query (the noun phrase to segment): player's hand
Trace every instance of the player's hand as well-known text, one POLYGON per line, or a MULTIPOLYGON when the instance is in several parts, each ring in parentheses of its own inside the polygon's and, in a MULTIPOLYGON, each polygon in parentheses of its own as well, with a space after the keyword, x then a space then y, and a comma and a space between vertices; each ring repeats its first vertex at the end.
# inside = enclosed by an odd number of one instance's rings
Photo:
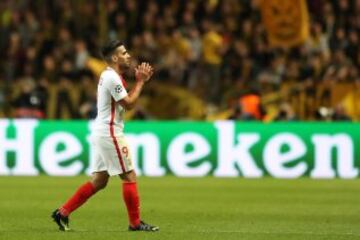
POLYGON ((153 67, 148 63, 143 62, 135 68, 135 76, 137 81, 141 81, 145 82, 149 80, 153 74, 153 67))

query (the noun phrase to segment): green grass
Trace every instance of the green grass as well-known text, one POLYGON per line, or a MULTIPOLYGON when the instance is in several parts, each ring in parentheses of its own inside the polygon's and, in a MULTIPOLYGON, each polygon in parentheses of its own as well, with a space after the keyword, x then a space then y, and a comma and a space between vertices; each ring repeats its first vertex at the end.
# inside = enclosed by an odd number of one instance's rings
POLYGON ((324 180, 318 181, 309 179, 287 180, 279 180, 267 178, 261 180, 204 178, 177 178, 173 177, 153 178, 139 178, 139 187, 142 203, 142 218, 147 222, 159 225, 161 229, 159 233, 141 233, 127 232, 127 217, 121 195, 121 183, 116 177, 112 178, 108 187, 93 198, 71 216, 73 232, 59 232, 50 218, 51 211, 65 201, 81 183, 88 179, 84 176, 66 178, 41 176, 42 177, 0 177, 0 240, 12 239, 16 240, 29 239, 80 239, 84 240, 95 239, 166 239, 170 240, 175 239, 264 239, 269 240, 312 239, 360 239, 360 180, 324 180))

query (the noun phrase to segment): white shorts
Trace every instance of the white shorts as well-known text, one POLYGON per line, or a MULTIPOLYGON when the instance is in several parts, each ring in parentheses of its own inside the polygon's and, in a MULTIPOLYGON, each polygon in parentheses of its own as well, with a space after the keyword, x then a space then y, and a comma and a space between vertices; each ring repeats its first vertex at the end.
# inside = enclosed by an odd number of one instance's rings
POLYGON ((124 136, 118 137, 107 137, 93 136, 91 141, 94 152, 94 163, 92 172, 98 172, 107 171, 110 176, 112 176, 128 172, 134 169, 129 148, 128 144, 124 136))

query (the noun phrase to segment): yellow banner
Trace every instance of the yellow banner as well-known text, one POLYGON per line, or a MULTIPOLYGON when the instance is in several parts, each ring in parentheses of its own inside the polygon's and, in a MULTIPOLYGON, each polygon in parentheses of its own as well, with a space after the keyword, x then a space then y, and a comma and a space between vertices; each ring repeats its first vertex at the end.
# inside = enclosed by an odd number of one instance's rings
POLYGON ((262 20, 267 32, 268 39, 272 47, 283 47, 287 48, 292 47, 298 45, 302 43, 308 38, 309 34, 309 21, 308 12, 305 0, 263 0, 261 3, 262 20))

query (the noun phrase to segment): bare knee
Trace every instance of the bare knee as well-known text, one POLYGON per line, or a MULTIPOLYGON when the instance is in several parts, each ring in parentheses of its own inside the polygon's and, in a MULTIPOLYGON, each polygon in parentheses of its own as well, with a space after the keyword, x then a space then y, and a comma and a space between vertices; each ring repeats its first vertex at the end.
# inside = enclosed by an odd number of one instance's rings
POLYGON ((128 182, 136 182, 136 174, 134 170, 121 174, 119 174, 119 176, 123 181, 128 182))
POLYGON ((107 180, 105 181, 94 181, 92 182, 97 192, 98 191, 99 191, 105 188, 106 188, 108 182, 107 180))
POLYGON ((101 172, 99 173, 94 173, 92 179, 91 178, 91 183, 92 183, 96 191, 98 191, 104 189, 107 185, 109 177, 109 175, 105 172, 101 172))

